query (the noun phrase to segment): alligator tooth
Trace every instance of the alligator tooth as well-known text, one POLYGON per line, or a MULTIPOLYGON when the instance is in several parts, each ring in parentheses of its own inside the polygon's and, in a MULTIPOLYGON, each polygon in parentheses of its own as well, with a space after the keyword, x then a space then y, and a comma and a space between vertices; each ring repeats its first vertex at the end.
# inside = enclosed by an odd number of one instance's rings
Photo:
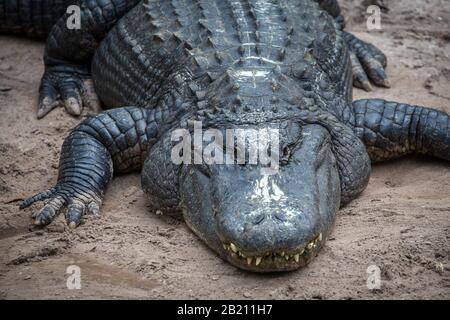
POLYGON ((318 237, 318 240, 321 241, 322 241, 322 233, 320 233, 318 237))
POLYGON ((230 243, 230 247, 231 249, 234 253, 238 252, 238 250, 236 246, 232 243, 230 243))
POLYGON ((297 262, 298 264, 299 260, 300 254, 295 254, 294 256, 295 262, 297 262))
POLYGON ((310 250, 313 248, 314 244, 312 241, 309 243, 308 242, 307 248, 310 250))
POLYGON ((305 250, 306 249, 302 249, 299 254, 302 255, 303 255, 303 254, 305 250))
POLYGON ((262 257, 256 257, 256 260, 255 263, 257 267, 261 262, 262 260, 262 257))
POLYGON ((288 260, 289 260, 289 255, 285 255, 285 259, 288 260))
POLYGON ((284 250, 282 253, 281 251, 281 253, 282 258, 285 254, 284 250))
POLYGON ((251 257, 247 257, 247 264, 250 265, 251 265, 253 258, 251 257))
POLYGON ((228 250, 228 248, 226 244, 223 244, 223 246, 224 250, 228 250))

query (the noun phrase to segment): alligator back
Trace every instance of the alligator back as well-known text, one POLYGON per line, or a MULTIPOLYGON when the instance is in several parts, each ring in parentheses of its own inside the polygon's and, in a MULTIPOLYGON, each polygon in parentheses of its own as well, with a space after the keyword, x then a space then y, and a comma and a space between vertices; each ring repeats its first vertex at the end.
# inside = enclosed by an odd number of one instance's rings
POLYGON ((192 101, 198 110, 212 106, 219 109, 236 105, 245 105, 245 110, 250 113, 263 106, 279 105, 282 100, 287 109, 294 104, 301 108, 313 105, 328 109, 337 115, 351 98, 351 70, 347 48, 340 32, 333 19, 312 0, 169 0, 145 0, 128 13, 111 31, 98 50, 93 61, 93 75, 97 91, 104 102, 110 107, 130 105, 176 108, 187 101, 192 101))

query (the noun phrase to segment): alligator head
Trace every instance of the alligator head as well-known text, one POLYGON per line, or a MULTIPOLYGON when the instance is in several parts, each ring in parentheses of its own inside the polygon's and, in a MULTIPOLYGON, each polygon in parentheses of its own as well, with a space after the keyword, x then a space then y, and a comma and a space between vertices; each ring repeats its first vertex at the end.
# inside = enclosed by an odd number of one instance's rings
POLYGON ((331 136, 328 130, 322 126, 313 124, 305 125, 290 122, 287 129, 280 132, 280 148, 279 166, 276 172, 269 173, 262 170, 261 165, 243 164, 219 164, 183 166, 180 181, 180 194, 185 220, 192 230, 223 258, 239 268, 259 272, 287 271, 296 269, 308 263, 322 246, 329 233, 334 222, 336 213, 340 205, 341 195, 339 172, 332 146, 331 136))

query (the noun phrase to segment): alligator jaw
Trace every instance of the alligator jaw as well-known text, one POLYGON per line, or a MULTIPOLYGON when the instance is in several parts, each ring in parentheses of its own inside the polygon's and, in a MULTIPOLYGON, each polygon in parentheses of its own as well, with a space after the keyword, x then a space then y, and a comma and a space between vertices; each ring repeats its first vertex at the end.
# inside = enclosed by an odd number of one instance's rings
POLYGON ((312 239, 306 246, 292 250, 276 251, 260 253, 247 253, 243 250, 233 243, 223 243, 224 253, 228 261, 237 267, 255 272, 271 272, 295 270, 306 265, 315 255, 324 242, 322 233, 320 233, 312 239))

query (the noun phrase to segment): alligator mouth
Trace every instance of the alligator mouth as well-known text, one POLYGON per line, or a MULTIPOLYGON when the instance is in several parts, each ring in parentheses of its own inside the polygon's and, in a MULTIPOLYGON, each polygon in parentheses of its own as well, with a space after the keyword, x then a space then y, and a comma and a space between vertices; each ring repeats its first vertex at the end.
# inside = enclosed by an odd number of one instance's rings
POLYGON ((230 262, 242 268, 251 270, 272 271, 294 270, 308 263, 322 242, 322 233, 320 233, 312 239, 306 246, 299 249, 292 250, 276 251, 254 254, 247 253, 239 248, 238 246, 233 243, 224 243, 223 247, 227 254, 227 257, 230 262))

